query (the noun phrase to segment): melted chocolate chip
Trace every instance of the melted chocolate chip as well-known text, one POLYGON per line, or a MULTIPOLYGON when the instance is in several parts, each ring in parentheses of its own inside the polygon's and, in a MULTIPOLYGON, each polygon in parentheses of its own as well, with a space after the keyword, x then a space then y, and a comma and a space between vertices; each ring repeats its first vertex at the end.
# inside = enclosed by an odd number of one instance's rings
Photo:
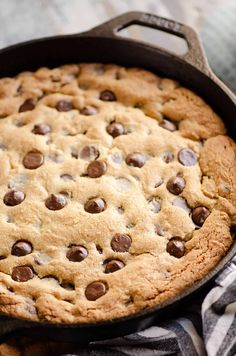
POLYGON ((178 154, 178 159, 181 164, 185 166, 191 166, 195 165, 197 161, 197 157, 195 153, 191 149, 185 148, 181 150, 180 150, 178 154))
POLYGON ((72 246, 68 251, 66 255, 66 256, 70 261, 75 262, 80 262, 82 261, 88 256, 88 252, 86 248, 82 246, 72 246))
POLYGON ((103 90, 105 91, 102 91, 100 95, 100 99, 104 101, 114 101, 118 100, 116 98, 116 96, 112 91, 108 90, 103 90))
POLYGON ((43 164, 44 160, 44 157, 42 153, 37 151, 30 151, 24 156, 23 160, 23 164, 25 168, 30 169, 35 169, 39 167, 43 164))
POLYGON ((123 262, 119 260, 111 260, 107 262, 105 268, 105 273, 112 273, 124 267, 125 266, 123 262))
POLYGON ((178 176, 174 177, 172 177, 168 180, 167 185, 167 190, 173 194, 178 195, 184 190, 185 186, 185 181, 182 177, 178 176))
POLYGON ((168 152, 165 152, 163 153, 162 158, 165 163, 169 163, 173 161, 174 159, 174 154, 170 152, 166 151, 168 152))
POLYGON ((184 243, 181 238, 177 236, 170 239, 167 244, 167 252, 171 255, 175 257, 180 258, 184 255, 185 251, 185 248, 184 243))
POLYGON ((117 234, 114 235, 111 241, 111 248, 114 250, 112 251, 121 252, 127 252, 129 249, 131 245, 131 239, 129 235, 117 233, 117 234))
POLYGON ((104 200, 100 198, 91 198, 85 203, 84 208, 86 212, 94 214, 103 212, 106 208, 106 204, 104 200))
POLYGON ((67 199, 66 199, 65 195, 61 194, 51 194, 47 199, 45 203, 46 207, 51 210, 59 210, 63 208, 64 208, 67 203, 67 199))
POLYGON ((85 146, 80 152, 80 158, 88 161, 94 160, 98 158, 99 156, 99 151, 93 146, 85 146))
POLYGON ((12 271, 12 275, 11 276, 14 281, 21 282, 25 282, 33 278, 34 277, 34 273, 31 267, 29 266, 16 266, 18 267, 14 267, 12 271))
POLYGON ((83 108, 80 111, 81 114, 84 115, 88 116, 95 115, 96 115, 98 111, 95 107, 91 106, 87 106, 83 108))
POLYGON ((127 164, 127 165, 135 167, 137 167, 141 168, 145 163, 145 158, 142 154, 138 152, 133 152, 135 153, 128 154, 125 160, 127 164))
POLYGON ((205 221, 210 214, 210 212, 207 208, 203 206, 200 206, 194 209, 193 208, 192 215, 192 219, 195 224, 199 226, 202 226, 205 221))
POLYGON ((18 241, 12 246, 11 253, 13 255, 20 257, 20 256, 24 256, 31 253, 32 251, 32 247, 31 243, 30 243, 26 241, 18 241))
POLYGON ((100 281, 97 281, 93 282, 86 287, 85 294, 86 298, 90 301, 94 301, 101 297, 105 294, 106 294, 107 290, 107 286, 104 282, 100 281))
POLYGON ((32 111, 35 107, 35 103, 33 99, 27 99, 19 108, 19 112, 32 111))
POLYGON ((10 206, 14 206, 19 204, 22 203, 25 198, 25 194, 21 191, 18 191, 12 190, 8 192, 7 192, 4 197, 4 201, 5 205, 10 206))
POLYGON ((46 124, 42 123, 40 124, 36 124, 33 129, 32 132, 35 134, 40 135, 44 135, 48 134, 51 130, 49 126, 46 124))
POLYGON ((125 133, 125 129, 123 125, 120 123, 113 122, 108 125, 106 129, 109 134, 114 138, 116 138, 116 137, 124 134, 125 133))
POLYGON ((87 172, 88 176, 92 178, 96 178, 100 177, 105 174, 107 169, 107 165, 106 162, 99 160, 94 160, 89 164, 87 168, 87 172))
POLYGON ((115 93, 112 92, 114 91, 109 90, 105 90, 103 91, 102 91, 100 95, 100 99, 104 101, 116 101, 116 97, 115 93))
POLYGON ((70 111, 74 109, 74 107, 72 103, 72 102, 65 100, 61 100, 59 101, 58 101, 55 107, 59 112, 66 112, 70 111))
POLYGON ((159 126, 167 130, 172 132, 177 130, 177 125, 174 123, 166 119, 163 119, 159 124, 159 126))

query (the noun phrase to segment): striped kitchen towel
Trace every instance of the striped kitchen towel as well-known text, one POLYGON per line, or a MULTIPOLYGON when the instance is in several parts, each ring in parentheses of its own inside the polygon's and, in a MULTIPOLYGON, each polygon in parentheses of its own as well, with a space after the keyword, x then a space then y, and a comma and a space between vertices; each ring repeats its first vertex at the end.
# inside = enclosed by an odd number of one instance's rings
MULTIPOLYGON (((236 350, 236 255, 215 281, 215 287, 209 292, 204 300, 201 309, 199 306, 200 301, 194 305, 188 307, 186 312, 183 317, 161 323, 138 333, 115 339, 91 343, 86 349, 80 349, 72 355, 95 356, 123 356, 127 355, 134 356, 163 356, 161 355, 201 356, 205 355, 214 356, 236 356, 236 350), (201 315, 203 329, 201 331, 201 315)), ((62 354, 68 356, 73 354, 62 354)))
MULTIPOLYGON (((218 277, 215 282, 215 286, 209 292, 203 302, 201 298, 195 301, 193 305, 187 305, 184 311, 179 318, 161 322, 143 331, 137 333, 114 339, 92 342, 87 346, 82 348, 76 344, 67 345, 58 343, 48 343, 31 345, 35 342, 31 339, 21 342, 23 348, 16 355, 21 355, 34 356, 37 349, 36 354, 44 356, 50 355, 73 356, 77 355, 86 356, 129 356, 162 356, 167 355, 190 356, 236 356, 236 255, 218 277)), ((16 330, 21 327, 24 327, 24 323, 3 317, 0 323, 0 335, 3 336, 16 330)), ((0 348, 0 355, 7 355, 8 351, 1 353, 1 346, 0 348)))

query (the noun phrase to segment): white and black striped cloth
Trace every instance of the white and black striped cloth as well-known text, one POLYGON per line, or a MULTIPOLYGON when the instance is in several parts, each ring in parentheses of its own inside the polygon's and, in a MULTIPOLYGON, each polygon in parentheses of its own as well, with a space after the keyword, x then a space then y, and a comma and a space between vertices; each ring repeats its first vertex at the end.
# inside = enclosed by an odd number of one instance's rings
MULTIPOLYGON (((92 342, 85 348, 76 348, 73 354, 61 354, 61 356, 74 356, 76 355, 87 356, 162 356, 166 355, 189 356, 236 356, 236 255, 215 281, 215 286, 209 291, 205 298, 197 299, 193 305, 188 305, 184 306, 185 313, 180 311, 181 317, 171 319, 159 323, 143 331, 115 339, 92 342)), ((0 322, 0 342, 9 333, 11 334, 18 329, 24 327, 24 323, 12 320, 5 317, 1 317, 0 322)))
POLYGON ((200 300, 193 305, 186 306, 186 312, 182 317, 164 322, 140 332, 120 338, 92 343, 85 349, 80 349, 72 355, 91 356, 123 356, 127 355, 134 356, 159 356, 169 355, 192 356, 204 355, 215 356, 236 356, 236 255, 215 281, 215 287, 211 289, 201 305, 202 300, 200 300))

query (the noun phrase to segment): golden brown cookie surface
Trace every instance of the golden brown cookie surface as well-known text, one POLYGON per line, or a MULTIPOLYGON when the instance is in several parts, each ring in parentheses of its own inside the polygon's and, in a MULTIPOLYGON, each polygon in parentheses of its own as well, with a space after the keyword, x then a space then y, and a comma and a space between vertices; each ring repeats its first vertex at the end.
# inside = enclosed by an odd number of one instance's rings
POLYGON ((43 67, 34 73, 22 73, 14 78, 0 79, 0 149, 1 164, 0 179, 0 223, 1 227, 0 264, 0 310, 9 314, 34 320, 67 323, 85 322, 109 319, 134 313, 147 307, 156 305, 178 294, 206 275, 224 255, 232 243, 231 226, 236 224, 236 147, 234 142, 226 136, 223 122, 202 99, 172 80, 162 79, 151 73, 140 69, 128 69, 114 65, 83 64, 65 66, 51 70, 43 67))

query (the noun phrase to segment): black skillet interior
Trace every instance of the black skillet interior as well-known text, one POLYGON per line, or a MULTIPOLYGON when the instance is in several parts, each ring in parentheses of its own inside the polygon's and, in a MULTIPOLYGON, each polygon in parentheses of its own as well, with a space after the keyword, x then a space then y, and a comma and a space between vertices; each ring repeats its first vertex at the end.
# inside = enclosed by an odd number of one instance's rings
MULTIPOLYGON (((182 84, 200 94, 220 115, 226 124, 230 136, 236 139, 236 98, 211 71, 208 65, 196 33, 190 28, 177 22, 153 15, 139 12, 130 12, 122 15, 90 31, 80 34, 48 38, 32 41, 9 47, 0 51, 0 77, 11 76, 25 70, 33 70, 43 66, 51 67, 67 63, 92 62, 115 63, 127 66, 133 66, 145 68, 163 76, 179 80, 182 84), (119 37, 115 34, 121 29, 131 25, 136 24, 164 31, 185 39, 188 45, 188 52, 183 56, 177 56, 154 46, 132 40, 119 37)), ((179 307, 191 302, 192 298, 197 298, 202 295, 213 279, 225 265, 236 253, 236 243, 228 253, 211 273, 180 296, 164 304, 133 316, 101 323, 82 325, 57 325, 41 323, 34 323, 18 319, 12 328, 8 327, 8 333, 2 335, 2 339, 10 336, 11 330, 20 334, 28 334, 27 330, 30 326, 30 335, 65 342, 76 342, 85 343, 89 341, 109 338, 128 334, 142 329, 163 318, 172 318, 179 307)))

